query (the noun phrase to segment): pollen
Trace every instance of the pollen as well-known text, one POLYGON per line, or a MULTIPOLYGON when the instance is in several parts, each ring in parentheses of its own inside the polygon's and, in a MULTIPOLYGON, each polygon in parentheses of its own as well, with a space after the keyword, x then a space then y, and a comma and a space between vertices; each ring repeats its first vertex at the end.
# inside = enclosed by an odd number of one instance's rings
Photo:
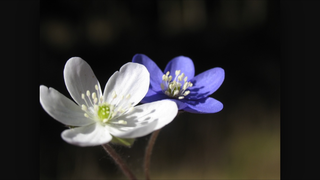
POLYGON ((193 84, 192 83, 187 81, 188 79, 188 77, 182 72, 181 74, 181 70, 177 70, 173 73, 175 73, 175 77, 173 80, 172 77, 169 71, 166 72, 166 74, 163 74, 162 79, 162 83, 160 84, 162 92, 168 96, 174 98, 180 99, 184 99, 185 97, 186 96, 190 94, 190 90, 187 90, 188 88, 193 86, 193 84))

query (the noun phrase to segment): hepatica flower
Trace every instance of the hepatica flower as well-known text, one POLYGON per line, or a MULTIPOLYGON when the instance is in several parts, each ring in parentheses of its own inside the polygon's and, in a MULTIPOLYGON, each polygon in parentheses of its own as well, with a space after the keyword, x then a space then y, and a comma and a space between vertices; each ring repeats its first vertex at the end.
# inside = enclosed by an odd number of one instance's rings
POLYGON ((215 92, 220 86, 224 80, 225 74, 223 69, 219 67, 213 68, 194 76, 195 72, 193 61, 189 58, 184 56, 180 56, 176 57, 169 62, 162 72, 156 64, 156 63, 144 54, 136 54, 131 61, 145 65, 150 73, 150 85, 148 93, 142 101, 144 103, 151 102, 163 99, 169 99, 177 103, 179 110, 194 113, 213 113, 221 111, 223 107, 223 104, 217 100, 208 96, 215 92))
POLYGON ((176 115, 178 110, 176 104, 168 100, 157 101, 136 106, 146 94, 148 90, 150 80, 149 73, 145 67, 137 63, 130 62, 124 65, 110 77, 102 93, 100 85, 90 66, 85 61, 78 57, 73 57, 68 60, 64 69, 64 80, 68 91, 75 102, 66 97, 53 88, 49 88, 43 85, 40 86, 40 102, 45 111, 55 119, 71 128, 63 131, 61 135, 64 140, 69 143, 80 146, 94 146, 104 144, 116 139, 118 141, 140 137, 148 134, 156 130, 161 128, 172 121, 176 115))

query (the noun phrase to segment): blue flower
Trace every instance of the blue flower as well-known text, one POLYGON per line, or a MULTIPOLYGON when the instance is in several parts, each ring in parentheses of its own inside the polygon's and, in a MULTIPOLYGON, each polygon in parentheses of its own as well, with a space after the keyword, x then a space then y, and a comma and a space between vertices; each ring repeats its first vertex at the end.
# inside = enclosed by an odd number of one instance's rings
POLYGON ((223 104, 217 100, 208 96, 215 92, 220 87, 224 80, 225 74, 224 70, 222 68, 218 67, 213 68, 194 76, 195 73, 193 61, 189 58, 184 56, 179 56, 172 59, 167 65, 163 73, 161 70, 149 57, 143 54, 136 54, 131 61, 142 64, 147 68, 150 73, 150 84, 148 92, 141 102, 144 103, 165 99, 169 99, 177 103, 179 110, 181 110, 192 113, 215 113, 221 111, 223 108, 223 104))

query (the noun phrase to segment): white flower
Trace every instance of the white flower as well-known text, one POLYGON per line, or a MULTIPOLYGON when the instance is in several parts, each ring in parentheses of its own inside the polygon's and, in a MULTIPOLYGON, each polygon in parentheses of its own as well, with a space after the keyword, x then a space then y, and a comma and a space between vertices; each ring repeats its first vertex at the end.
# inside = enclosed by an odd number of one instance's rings
POLYGON ((71 96, 76 103, 66 97, 53 88, 49 88, 43 85, 40 86, 40 102, 45 111, 55 119, 60 122, 68 126, 75 127, 63 131, 61 135, 64 140, 69 143, 80 146, 92 146, 101 145, 110 142, 113 137, 124 138, 135 138, 143 136, 161 128, 172 121, 176 115, 178 110, 176 105, 173 101, 167 100, 163 100, 136 106, 146 94, 149 88, 150 76, 148 70, 141 64, 129 62, 124 65, 110 77, 102 94, 100 85, 90 66, 85 61, 78 57, 73 57, 68 60, 64 69, 64 78, 66 86, 71 96))

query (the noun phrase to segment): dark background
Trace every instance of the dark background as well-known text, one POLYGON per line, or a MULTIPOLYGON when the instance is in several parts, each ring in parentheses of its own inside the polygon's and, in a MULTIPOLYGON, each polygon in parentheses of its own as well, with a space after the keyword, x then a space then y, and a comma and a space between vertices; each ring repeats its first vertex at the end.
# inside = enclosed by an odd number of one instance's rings
MULTIPOLYGON (((229 0, 211 1, 199 0, 153 1, 60 1, 40 1, 40 42, 39 83, 56 89, 63 94, 70 97, 63 80, 63 68, 69 57, 80 56, 90 64, 103 87, 113 72, 117 70, 137 53, 145 54, 155 61, 162 70, 172 58, 181 55, 188 56, 194 61, 196 74, 214 67, 222 67, 226 72, 224 84, 210 97, 218 99, 225 105, 221 112, 205 115, 184 113, 180 115, 171 123, 162 129, 155 145, 151 162, 151 177, 155 179, 159 178, 202 179, 280 179, 280 26, 280 5, 277 1, 255 0, 229 0)), ((100 146, 83 148, 68 144, 61 139, 60 134, 66 127, 53 119, 44 111, 39 102, 40 120, 40 179, 111 179, 124 177, 118 168, 100 146)), ((115 146, 116 150, 121 154, 138 177, 143 177, 142 166, 144 151, 149 136, 138 138, 132 148, 115 146)))

